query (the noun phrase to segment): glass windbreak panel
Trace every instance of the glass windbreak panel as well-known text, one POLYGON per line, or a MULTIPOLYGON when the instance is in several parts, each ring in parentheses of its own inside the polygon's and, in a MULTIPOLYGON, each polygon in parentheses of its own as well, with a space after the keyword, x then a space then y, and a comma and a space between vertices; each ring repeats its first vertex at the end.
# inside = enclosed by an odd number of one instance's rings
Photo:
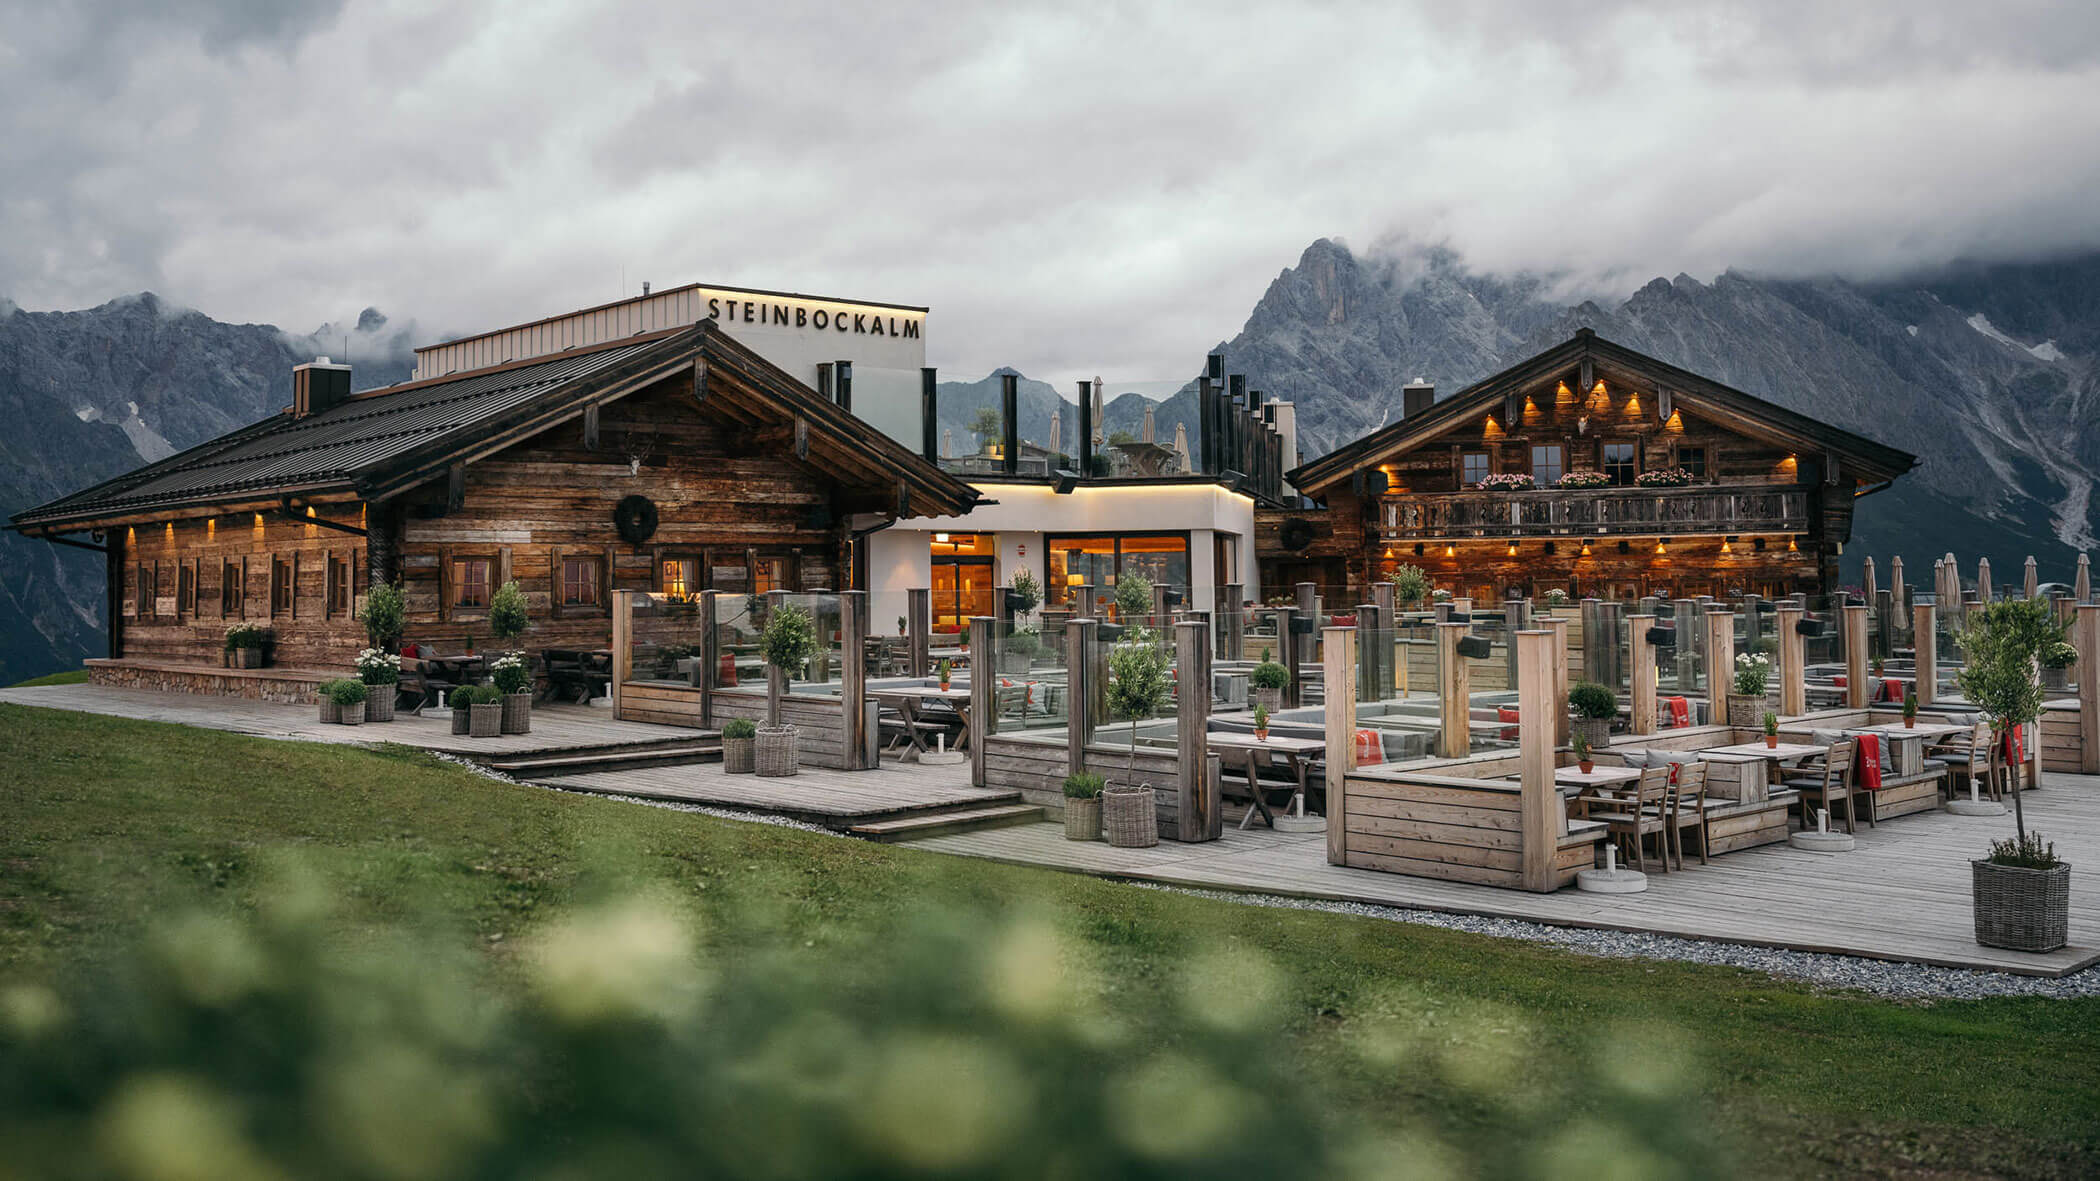
POLYGON ((922 380, 919 370, 877 368, 855 363, 852 372, 852 410, 854 414, 915 454, 919 453, 923 445, 922 416, 922 380))
MULTIPOLYGON (((707 666, 704 656, 706 632, 702 603, 697 599, 652 593, 633 596, 630 601, 629 675, 632 680, 696 687, 722 683, 717 669, 707 666)), ((610 675, 611 669, 607 654, 581 650, 550 649, 546 653, 551 673, 558 662, 562 677, 589 684, 596 675, 610 675)), ((727 602, 718 605, 723 610, 737 609, 737 603, 727 602)))
POLYGON ((1061 420, 1054 412, 1057 399, 1046 391, 1024 385, 1018 392, 1018 429, 1019 449, 1016 462, 1016 475, 1045 479, 1059 466, 1058 451, 1066 442, 1066 430, 1076 424, 1061 420))
POLYGON ((1124 537, 1119 540, 1119 560, 1118 579, 1133 575, 1141 577, 1155 587, 1166 587, 1185 593, 1188 585, 1189 569, 1186 537, 1177 535, 1154 537, 1124 537))

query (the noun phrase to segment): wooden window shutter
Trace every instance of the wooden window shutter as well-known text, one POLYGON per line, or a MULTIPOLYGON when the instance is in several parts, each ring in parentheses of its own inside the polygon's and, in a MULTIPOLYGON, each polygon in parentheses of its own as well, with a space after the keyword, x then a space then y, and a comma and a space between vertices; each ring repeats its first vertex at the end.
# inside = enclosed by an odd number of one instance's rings
POLYGON ((600 591, 599 613, 610 616, 613 601, 615 582, 615 563, 616 547, 609 543, 605 546, 603 558, 604 563, 600 591))
POLYGON ((564 549, 559 546, 550 546, 548 552, 549 570, 550 618, 561 618, 564 614, 563 600, 564 596, 564 549))
POLYGON ((508 582, 512 581, 512 548, 506 545, 499 550, 498 561, 493 564, 490 592, 491 600, 496 589, 508 582))
POLYGON ((288 574, 288 592, 289 616, 295 621, 298 617, 298 593, 300 554, 295 549, 290 556, 288 574))
POLYGON ((449 621, 452 614, 455 592, 455 575, 452 551, 449 546, 440 548, 439 561, 439 621, 449 621))

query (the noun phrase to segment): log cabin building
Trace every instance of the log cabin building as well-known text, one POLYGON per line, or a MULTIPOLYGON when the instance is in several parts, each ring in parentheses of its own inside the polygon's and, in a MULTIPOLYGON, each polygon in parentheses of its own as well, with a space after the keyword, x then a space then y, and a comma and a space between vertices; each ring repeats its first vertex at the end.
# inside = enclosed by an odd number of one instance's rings
POLYGON ((1287 478, 1318 507, 1261 510, 1256 534, 1264 587, 1280 589, 1302 581, 1360 597, 1404 562, 1424 568, 1436 587, 1483 602, 1558 588, 1578 598, 1831 592, 1857 498, 1882 490, 1917 464, 1916 457, 1605 340, 1585 327, 1567 341, 1440 401, 1420 382, 1407 388, 1399 421, 1290 472, 1287 478))
MULTIPOLYGON (((372 582, 399 580, 407 596, 407 638, 450 651, 486 644, 491 593, 514 578, 528 597, 534 646, 607 647, 614 589, 755 592, 847 587, 865 533, 904 518, 967 513, 978 493, 729 334, 715 318, 650 330, 616 318, 575 333, 547 320, 495 358, 476 355, 478 338, 432 346, 420 369, 442 373, 354 394, 349 367, 319 362, 294 369, 294 404, 278 415, 12 518, 17 531, 106 552, 110 660, 89 662, 95 681, 276 695, 180 671, 218 667, 228 625, 260 622, 273 636, 270 665, 343 675, 366 640, 357 610, 372 582)), ((303 700, 311 685, 286 684, 282 697, 303 700)))

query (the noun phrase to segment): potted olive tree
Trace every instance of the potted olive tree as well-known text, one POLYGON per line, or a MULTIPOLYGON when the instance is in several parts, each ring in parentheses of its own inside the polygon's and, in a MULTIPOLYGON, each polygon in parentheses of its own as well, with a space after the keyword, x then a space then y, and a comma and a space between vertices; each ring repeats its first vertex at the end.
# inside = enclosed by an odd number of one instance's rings
MULTIPOLYGON (((1987 857, 1971 861, 1976 940, 1983 945, 2041 953, 2063 946, 2067 940, 2069 865, 2057 857, 2052 846, 2025 829, 2019 760, 2007 758, 2017 839, 1995 842, 1987 857)), ((2040 679, 2041 658, 2056 644, 2065 643, 2065 627, 2043 602, 2030 600, 2008 600, 1986 605, 1956 637, 1966 662, 1955 678, 1965 697, 1986 713, 2000 740, 2019 750, 2018 734, 2039 719, 2045 695, 2040 679)))
POLYGON ((404 592, 396 583, 374 582, 367 589, 359 619, 366 631, 370 648, 389 653, 394 652, 405 630, 406 605, 404 592))
POLYGON ((356 659, 359 680, 367 687, 366 720, 376 723, 389 722, 394 719, 396 691, 400 673, 401 660, 399 656, 375 647, 362 650, 356 659))
POLYGON ((490 664, 490 676, 500 697, 500 730, 507 734, 521 734, 530 732, 532 687, 533 675, 527 659, 522 653, 511 652, 498 658, 490 664))
POLYGON ((1396 604, 1402 607, 1418 606, 1429 595, 1431 584, 1427 574, 1421 567, 1402 563, 1394 572, 1391 578, 1396 604))
POLYGON ((781 721, 782 699, 794 674, 802 670, 817 649, 810 614, 794 604, 783 602, 771 613, 761 637, 761 650, 768 667, 768 691, 765 724, 757 728, 755 736, 755 772, 762 777, 790 777, 799 771, 795 727, 781 721))
POLYGON ((1616 697, 1610 689, 1598 683, 1583 681, 1573 685, 1568 692, 1568 703, 1573 713, 1573 731, 1584 735, 1593 747, 1609 743, 1610 727, 1618 712, 1616 697))
POLYGON ((1762 652, 1746 652, 1736 656, 1733 689, 1727 696, 1728 724, 1733 727, 1748 728, 1756 724, 1760 714, 1764 710, 1771 659, 1762 652))
POLYGON ((1272 714, 1281 708, 1281 694, 1291 678, 1290 669, 1270 659, 1270 650, 1264 647, 1260 662, 1250 671, 1248 679, 1256 704, 1266 709, 1272 714))
POLYGON ((1104 789, 1104 782, 1101 776, 1089 773, 1080 773, 1067 776, 1062 785, 1064 800, 1064 826, 1066 839, 1077 841, 1097 841, 1102 835, 1101 795, 1104 789))
POLYGON ((749 774, 755 771, 754 747, 756 727, 750 719, 738 718, 727 721, 722 728, 723 766, 726 774, 749 774))
POLYGON ((1103 829, 1109 844, 1118 847, 1146 847, 1158 844, 1155 793, 1150 785, 1137 782, 1135 770, 1139 722, 1156 714, 1169 698, 1168 655, 1149 630, 1139 625, 1130 629, 1108 652, 1108 703, 1113 716, 1130 722, 1130 746, 1125 783, 1104 790, 1102 800, 1103 829))

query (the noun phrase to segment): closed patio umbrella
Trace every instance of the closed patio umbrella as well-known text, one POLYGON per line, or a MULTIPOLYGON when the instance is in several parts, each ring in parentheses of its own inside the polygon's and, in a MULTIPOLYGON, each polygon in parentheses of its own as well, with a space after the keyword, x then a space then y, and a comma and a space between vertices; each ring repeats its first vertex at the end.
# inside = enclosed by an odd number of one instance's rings
POLYGON ((2026 599, 2033 600, 2037 598, 2039 584, 2037 559, 2030 554, 2025 560, 2024 567, 2024 595, 2026 599))
POLYGON ((1977 591, 1979 601, 1986 604, 1992 602, 1992 592, 1990 564, 1988 558, 1984 557, 1979 560, 1977 580, 1977 591))
POLYGON ((2083 603, 2092 601, 2089 555, 2081 553, 2078 559, 2074 587, 2074 593, 2077 601, 2083 603))
POLYGON ((1892 556, 1890 565, 1891 571, 1890 575, 1894 609, 1900 614, 1906 614, 1908 609, 1904 565, 1901 555, 1892 556))
POLYGON ((1878 588, 1875 559, 1870 555, 1863 560, 1863 577, 1864 595, 1868 604, 1872 605, 1876 600, 1878 588))

